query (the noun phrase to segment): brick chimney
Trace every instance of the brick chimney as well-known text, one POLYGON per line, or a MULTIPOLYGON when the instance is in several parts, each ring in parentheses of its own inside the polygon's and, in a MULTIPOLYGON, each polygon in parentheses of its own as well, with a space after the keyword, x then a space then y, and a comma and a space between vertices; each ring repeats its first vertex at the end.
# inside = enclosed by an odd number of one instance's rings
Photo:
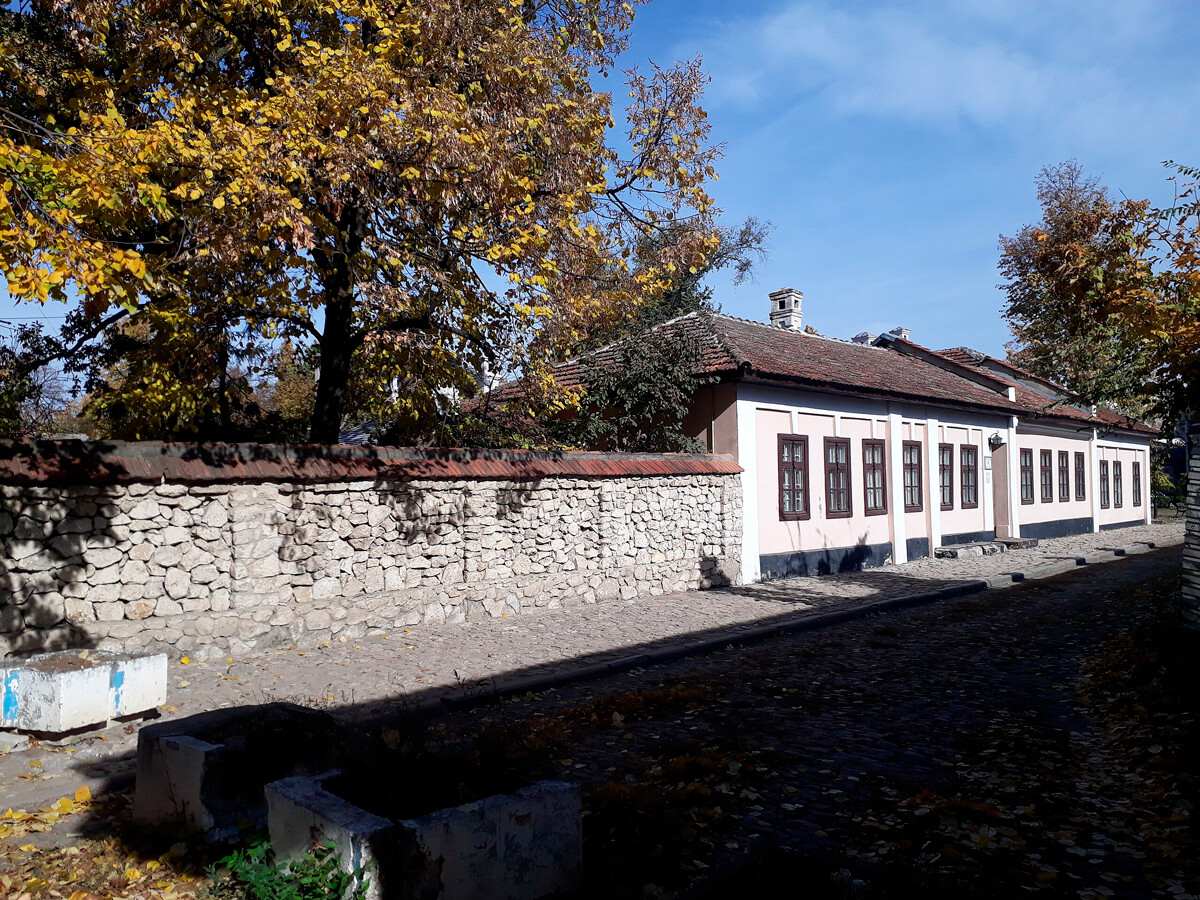
POLYGON ((770 321, 772 325, 785 329, 795 331, 802 331, 802 292, 793 288, 787 287, 769 293, 770 303, 770 321))

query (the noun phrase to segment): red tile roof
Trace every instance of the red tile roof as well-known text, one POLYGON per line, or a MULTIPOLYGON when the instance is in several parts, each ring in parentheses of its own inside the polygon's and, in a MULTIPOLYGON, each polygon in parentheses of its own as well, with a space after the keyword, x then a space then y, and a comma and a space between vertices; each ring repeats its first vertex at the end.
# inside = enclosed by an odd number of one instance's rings
POLYGON ((744 363, 754 376, 821 387, 956 406, 970 406, 1012 414, 1019 411, 1004 395, 923 360, 878 347, 786 330, 774 326, 718 315, 714 324, 720 338, 744 363))
MULTIPOLYGON (((719 314, 703 316, 694 313, 659 325, 656 330, 665 334, 689 334, 700 342, 702 353, 699 374, 764 379, 824 389, 958 406, 981 407, 1010 414, 1017 411, 1005 396, 925 362, 872 346, 837 340, 719 314)), ((584 382, 586 366, 617 360, 619 342, 554 367, 556 379, 561 386, 574 387, 584 382)))
POLYGON ((103 484, 145 482, 209 484, 240 482, 316 482, 371 479, 406 480, 426 479, 441 480, 474 479, 527 481, 553 477, 599 478, 705 474, 735 474, 742 471, 729 455, 633 454, 480 450, 417 450, 408 448, 238 444, 191 444, 58 441, 0 442, 0 484, 103 484))
POLYGON ((1067 421, 1077 424, 1086 424, 1090 427, 1104 427, 1156 435, 1159 430, 1150 424, 1131 418, 1107 407, 1097 407, 1094 414, 1082 404, 1072 402, 1073 396, 1067 388, 1010 363, 964 347, 939 350, 938 354, 953 362, 979 369, 1000 381, 1015 388, 1016 403, 1026 409, 1026 415, 1067 421), (1032 381, 1062 396, 1051 397, 1028 386, 1025 381, 1032 381), (995 366, 1003 370, 997 372, 995 366))
MULTIPOLYGON (((661 334, 691 334, 701 343, 702 359, 698 374, 771 381, 820 390, 874 396, 1052 420, 1076 425, 1107 426, 1153 434, 1153 428, 1104 409, 1094 415, 1054 401, 1010 376, 978 365, 982 355, 963 347, 938 352, 890 335, 884 347, 840 340, 719 314, 708 316, 692 313, 656 327, 661 334), (1007 387, 1015 388, 1015 402, 1007 399, 1007 387)), ((618 359, 619 342, 555 366, 557 383, 572 388, 583 383, 587 365, 612 363, 618 359)), ((502 398, 516 387, 509 385, 496 392, 502 398)))

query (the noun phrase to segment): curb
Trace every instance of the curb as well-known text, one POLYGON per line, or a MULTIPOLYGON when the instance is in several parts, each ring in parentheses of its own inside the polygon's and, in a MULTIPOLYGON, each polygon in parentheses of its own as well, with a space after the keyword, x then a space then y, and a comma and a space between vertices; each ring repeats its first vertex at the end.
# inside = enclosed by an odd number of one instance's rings
POLYGON ((791 621, 758 626, 751 624, 735 626, 728 635, 705 638, 587 665, 570 671, 496 681, 490 690, 428 697, 411 710, 415 713, 468 709, 515 696, 543 691, 707 653, 722 649, 759 642, 783 635, 813 631, 884 613, 1011 587, 1021 583, 1053 577, 1090 565, 1097 565, 1132 556, 1182 545, 1185 539, 1181 536, 1157 542, 1147 541, 1038 566, 1025 570, 968 581, 924 593, 880 600, 850 609, 820 613, 791 621))

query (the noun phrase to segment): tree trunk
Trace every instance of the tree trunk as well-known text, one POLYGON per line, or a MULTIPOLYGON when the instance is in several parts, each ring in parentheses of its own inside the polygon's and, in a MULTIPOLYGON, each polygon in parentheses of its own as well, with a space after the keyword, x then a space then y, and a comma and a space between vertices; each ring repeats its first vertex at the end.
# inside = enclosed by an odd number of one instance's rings
POLYGON ((321 270, 321 279, 325 303, 325 324, 320 343, 321 354, 319 375, 309 439, 311 443, 334 444, 339 440, 351 362, 356 346, 353 331, 353 320, 355 287, 354 260, 362 246, 363 215, 355 204, 347 203, 338 219, 339 247, 332 251, 319 249, 313 252, 321 270))
POLYGON ((338 443, 341 428, 346 390, 354 348, 351 343, 352 303, 352 287, 325 306, 325 325, 320 346, 320 369, 309 439, 311 443, 330 444, 338 443))
POLYGON ((220 372, 218 379, 219 440, 231 440, 231 421, 228 386, 229 346, 228 333, 224 332, 218 351, 218 360, 220 372))

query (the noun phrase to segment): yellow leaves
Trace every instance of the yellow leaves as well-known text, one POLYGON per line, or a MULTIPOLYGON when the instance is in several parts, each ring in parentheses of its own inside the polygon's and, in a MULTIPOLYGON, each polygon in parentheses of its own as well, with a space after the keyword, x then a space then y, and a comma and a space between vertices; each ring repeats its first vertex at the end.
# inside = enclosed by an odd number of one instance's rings
POLYGON ((90 790, 84 785, 75 791, 74 799, 65 796, 47 807, 32 813, 22 809, 15 810, 10 808, 0 816, 0 839, 20 837, 30 833, 48 831, 61 817, 84 810, 91 799, 90 790))

